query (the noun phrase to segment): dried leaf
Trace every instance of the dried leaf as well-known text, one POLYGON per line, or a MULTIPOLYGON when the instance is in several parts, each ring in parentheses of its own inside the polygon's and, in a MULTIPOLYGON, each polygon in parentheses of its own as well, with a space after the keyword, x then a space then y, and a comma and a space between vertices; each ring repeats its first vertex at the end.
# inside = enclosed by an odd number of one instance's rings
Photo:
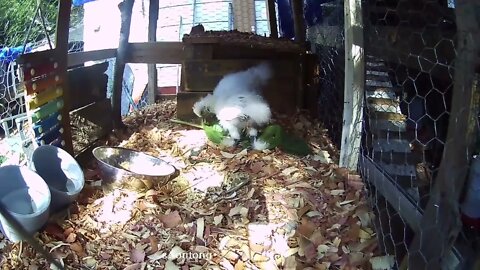
POLYGON ((236 155, 237 154, 227 153, 229 152, 220 151, 221 155, 225 158, 229 159, 233 159, 236 155))
POLYGON ((203 239, 203 237, 205 230, 205 221, 203 217, 198 219, 197 219, 196 223, 197 223, 196 237, 203 239))
POLYGON ((173 262, 174 261, 168 260, 165 265, 165 270, 179 270, 182 269, 173 262))
POLYGON ((325 256, 329 249, 330 248, 326 245, 322 244, 323 245, 318 245, 317 248, 317 259, 321 259, 325 256))
POLYGON ((236 215, 241 215, 242 217, 246 217, 248 214, 248 208, 243 207, 243 206, 238 205, 231 209, 230 208, 229 216, 232 217, 236 215))
POLYGON ((282 175, 283 174, 288 176, 295 172, 299 170, 297 167, 290 167, 285 169, 282 171, 282 175))
POLYGON ((124 270, 141 270, 145 269, 146 264, 144 263, 137 263, 130 265, 124 268, 124 270))
POLYGON ((385 255, 387 256, 373 257, 369 260, 371 264, 373 270, 388 270, 392 269, 395 263, 395 259, 393 255, 385 255))
POLYGON ((179 246, 174 246, 176 247, 173 247, 168 255, 168 259, 173 260, 178 259, 176 258, 182 257, 180 256, 186 252, 179 246))
POLYGON ((182 219, 177 210, 166 215, 161 216, 160 219, 163 224, 168 228, 173 228, 181 224, 182 223, 182 219))
POLYGON ((154 253, 148 256, 147 256, 150 261, 155 261, 166 258, 167 256, 168 255, 164 252, 162 251, 158 251, 154 253))
POLYGON ((332 161, 330 157, 330 154, 326 151, 321 150, 318 154, 313 156, 313 160, 318 161, 325 164, 332 163, 332 161))
POLYGON ((308 239, 313 233, 316 230, 317 226, 317 225, 309 221, 308 219, 304 218, 303 218, 301 223, 299 227, 297 229, 297 233, 302 236, 303 236, 308 239))
POLYGON ((64 232, 63 228, 59 225, 55 223, 48 223, 45 228, 44 231, 44 232, 58 240, 63 240, 64 238, 64 232))
POLYGON ((261 161, 257 161, 259 162, 255 162, 250 165, 250 169, 253 174, 259 174, 261 171, 262 173, 265 166, 265 163, 261 161))
POLYGON ((76 242, 71 244, 70 245, 70 249, 77 253, 78 256, 82 257, 86 255, 83 247, 81 244, 81 243, 76 242))
POLYGON ((70 233, 66 239, 65 238, 65 242, 70 243, 72 243, 76 241, 76 237, 77 237, 75 233, 70 233))
POLYGON ((214 225, 218 226, 222 221, 224 217, 223 215, 218 215, 214 217, 214 225))
POLYGON ((142 249, 134 248, 130 250, 130 260, 135 263, 139 263, 144 262, 146 254, 144 250, 142 249))
POLYGON ((343 195, 345 192, 345 190, 338 189, 336 190, 331 190, 330 193, 333 197, 334 196, 343 195))

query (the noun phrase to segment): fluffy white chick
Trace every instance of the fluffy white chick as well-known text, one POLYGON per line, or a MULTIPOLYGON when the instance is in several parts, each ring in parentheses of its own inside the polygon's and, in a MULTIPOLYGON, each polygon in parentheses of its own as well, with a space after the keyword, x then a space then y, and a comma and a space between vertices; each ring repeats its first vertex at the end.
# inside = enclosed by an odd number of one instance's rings
POLYGON ((249 135, 254 137, 258 134, 257 127, 265 125, 270 121, 271 115, 271 111, 268 104, 261 95, 261 89, 272 76, 272 71, 269 63, 264 62, 246 70, 225 75, 215 88, 213 94, 210 94, 196 102, 193 107, 195 114, 200 117, 205 112, 211 112, 215 114, 220 123, 219 124, 228 131, 230 136, 236 140, 240 139, 241 133, 244 129, 248 129, 249 135))
POLYGON ((227 97, 223 102, 218 102, 214 108, 214 112, 216 115, 220 125, 227 130, 232 138, 236 140, 240 139, 242 130, 247 129, 250 136, 257 137, 257 127, 265 125, 271 120, 271 111, 269 106, 265 100, 258 94, 251 92, 247 92, 227 97))

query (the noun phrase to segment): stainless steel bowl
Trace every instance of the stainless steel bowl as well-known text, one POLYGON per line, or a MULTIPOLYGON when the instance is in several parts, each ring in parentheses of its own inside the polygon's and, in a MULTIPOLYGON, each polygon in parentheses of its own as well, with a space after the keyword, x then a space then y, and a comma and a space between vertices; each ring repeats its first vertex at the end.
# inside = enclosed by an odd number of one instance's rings
POLYGON ((99 167, 99 171, 104 184, 115 187, 120 187, 137 190, 148 190, 166 184, 175 172, 175 167, 160 159, 136 150, 119 147, 110 147, 103 146, 95 148, 92 152, 99 167))

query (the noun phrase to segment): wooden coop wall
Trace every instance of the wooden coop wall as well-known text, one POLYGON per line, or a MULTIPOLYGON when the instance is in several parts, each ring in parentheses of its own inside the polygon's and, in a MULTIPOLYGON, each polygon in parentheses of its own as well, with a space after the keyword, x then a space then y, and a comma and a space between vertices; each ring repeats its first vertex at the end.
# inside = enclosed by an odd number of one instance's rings
POLYGON ((177 118, 184 120, 191 120, 197 118, 192 110, 193 104, 199 99, 212 92, 215 87, 224 75, 234 72, 244 70, 266 60, 272 63, 274 76, 263 90, 267 101, 275 112, 290 114, 294 113, 299 103, 300 103, 298 93, 302 91, 303 85, 299 54, 288 52, 282 52, 271 49, 260 49, 254 48, 250 49, 240 45, 230 45, 211 43, 212 44, 198 43, 186 43, 184 47, 184 60, 182 66, 182 83, 179 93, 177 93, 177 118))

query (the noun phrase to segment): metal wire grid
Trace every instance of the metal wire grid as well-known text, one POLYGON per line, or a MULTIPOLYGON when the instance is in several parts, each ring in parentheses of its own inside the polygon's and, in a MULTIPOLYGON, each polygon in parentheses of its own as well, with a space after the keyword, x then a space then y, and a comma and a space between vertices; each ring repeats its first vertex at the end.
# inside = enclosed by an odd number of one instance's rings
POLYGON ((328 130, 328 134, 337 147, 340 148, 343 122, 343 115, 344 81, 345 65, 344 56, 345 52, 344 43, 345 39, 344 32, 344 24, 343 1, 336 0, 330 1, 322 1, 321 6, 322 12, 322 16, 317 22, 317 24, 307 29, 307 39, 311 42, 312 52, 318 56, 317 63, 319 68, 319 72, 314 79, 317 83, 319 97, 318 102, 318 116, 328 130))
MULTIPOLYGON (((453 1, 368 0, 363 1, 365 36, 365 71, 366 69, 364 124, 361 164, 360 170, 367 183, 372 207, 377 217, 376 228, 382 250, 386 253, 393 256, 396 267, 406 266, 410 245, 415 234, 428 231, 434 228, 418 228, 416 225, 427 203, 435 181, 445 145, 450 114, 453 84, 454 64, 456 53, 456 27, 453 1)), ((478 243, 478 236, 469 239, 471 248, 478 243)), ((462 233, 463 236, 472 234, 462 233)))

